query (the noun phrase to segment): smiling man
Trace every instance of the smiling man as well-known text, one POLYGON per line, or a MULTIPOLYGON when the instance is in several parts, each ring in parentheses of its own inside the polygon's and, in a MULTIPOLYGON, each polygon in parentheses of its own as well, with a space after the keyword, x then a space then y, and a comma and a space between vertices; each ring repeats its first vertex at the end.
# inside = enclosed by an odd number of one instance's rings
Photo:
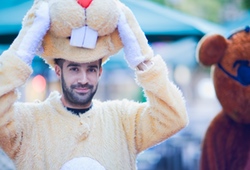
POLYGON ((82 111, 86 111, 91 107, 92 99, 97 91, 99 79, 102 73, 101 58, 100 60, 88 63, 78 63, 69 61, 62 59, 55 59, 55 70, 56 74, 61 81, 62 91, 63 92, 62 97, 62 101, 63 105, 67 107, 67 109, 72 111, 77 114, 82 111))
POLYGON ((182 94, 178 88, 169 80, 167 67, 163 59, 159 56, 147 58, 141 54, 141 49, 122 16, 117 25, 125 54, 125 58, 130 67, 134 69, 138 85, 143 88, 147 101, 143 103, 127 100, 110 100, 102 102, 93 98, 98 87, 99 79, 102 73, 102 59, 86 62, 71 61, 55 57, 54 69, 61 83, 62 93, 56 91, 52 92, 45 101, 32 103, 18 102, 17 88, 25 84, 32 72, 30 65, 50 25, 48 17, 49 13, 47 5, 43 5, 37 10, 35 20, 25 35, 20 34, 22 41, 15 40, 13 45, 0 56, 0 145, 3 149, 14 162, 17 169, 24 170, 92 170, 136 170, 136 159, 139 153, 167 139, 186 126, 188 121, 185 104, 182 94))

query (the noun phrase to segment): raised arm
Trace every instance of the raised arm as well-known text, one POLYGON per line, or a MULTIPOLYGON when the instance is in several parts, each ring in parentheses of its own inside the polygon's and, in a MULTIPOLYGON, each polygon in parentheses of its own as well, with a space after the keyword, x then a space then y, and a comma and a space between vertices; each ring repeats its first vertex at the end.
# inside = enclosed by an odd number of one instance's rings
MULTIPOLYGON (((30 65, 37 51, 41 44, 42 40, 48 29, 50 24, 48 7, 47 3, 41 3, 36 11, 35 16, 33 16, 29 13, 27 14, 25 23, 22 29, 8 50, 5 51, 0 57, 0 83, 1 81, 0 90, 0 145, 10 157, 14 157, 17 149, 21 143, 21 134, 23 130, 20 126, 17 125, 18 120, 20 120, 16 115, 18 111, 14 104, 18 98, 17 90, 16 89, 25 83, 32 71, 29 65, 30 65), (26 21, 30 19, 30 22, 26 21)), ((27 122, 20 122, 24 124, 27 122)))
POLYGON ((148 44, 144 33, 140 30, 139 26, 128 9, 124 8, 124 11, 122 11, 118 26, 119 33, 124 47, 125 58, 131 68, 136 70, 138 84, 142 87, 147 98, 147 102, 143 104, 123 103, 123 109, 124 117, 123 122, 127 137, 138 153, 168 138, 186 126, 188 122, 185 103, 183 96, 179 89, 169 80, 167 67, 163 59, 159 56, 154 56, 152 50, 148 44))

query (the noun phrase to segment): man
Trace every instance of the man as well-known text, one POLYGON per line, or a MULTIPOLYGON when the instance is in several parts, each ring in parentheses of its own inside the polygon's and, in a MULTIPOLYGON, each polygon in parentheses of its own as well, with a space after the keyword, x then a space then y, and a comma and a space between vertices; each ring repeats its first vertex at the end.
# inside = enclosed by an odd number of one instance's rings
MULTIPOLYGON (((148 102, 142 103, 126 100, 101 102, 97 100, 92 100, 98 86, 98 81, 102 73, 101 60, 84 63, 80 63, 61 59, 55 59, 55 71, 60 80, 62 88, 62 95, 57 92, 52 92, 44 102, 28 103, 16 102, 18 95, 15 89, 25 83, 31 73, 31 69, 29 65, 34 57, 34 53, 49 27, 49 22, 45 18, 47 7, 41 6, 42 10, 38 10, 36 14, 36 20, 18 47, 11 46, 9 50, 5 51, 0 58, 0 145, 13 161, 18 169, 52 170, 59 169, 84 169, 86 166, 93 169, 122 170, 136 169, 136 157, 140 152, 161 142, 185 127, 187 123, 187 118, 185 106, 182 95, 178 89, 171 83, 167 77, 167 70, 166 65, 160 56, 156 56, 149 60, 133 61, 133 58, 126 58, 130 65, 135 65, 136 69, 136 78, 139 85, 143 87, 148 102)), ((125 47, 127 43, 123 42, 125 47)))
POLYGON ((102 72, 101 60, 96 61, 88 63, 77 63, 69 61, 62 59, 56 59, 55 61, 56 65, 55 66, 55 70, 56 74, 61 81, 62 89, 63 93, 62 98, 62 104, 74 113, 79 114, 78 112, 82 111, 86 111, 90 108, 92 103, 92 99, 97 90, 99 77, 101 76, 102 72))

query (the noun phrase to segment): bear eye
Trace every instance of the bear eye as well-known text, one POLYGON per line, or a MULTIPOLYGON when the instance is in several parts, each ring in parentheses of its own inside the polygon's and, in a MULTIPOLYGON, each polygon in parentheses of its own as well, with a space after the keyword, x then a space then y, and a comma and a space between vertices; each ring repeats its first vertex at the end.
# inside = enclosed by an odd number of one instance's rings
POLYGON ((66 38, 70 40, 71 38, 71 37, 70 35, 69 37, 66 38))

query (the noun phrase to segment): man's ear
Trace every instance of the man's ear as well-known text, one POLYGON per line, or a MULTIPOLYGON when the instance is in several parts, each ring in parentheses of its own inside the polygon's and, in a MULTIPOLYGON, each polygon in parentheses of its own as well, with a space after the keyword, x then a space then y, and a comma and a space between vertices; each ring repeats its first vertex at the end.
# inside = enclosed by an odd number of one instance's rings
POLYGON ((61 67, 56 64, 54 68, 55 70, 55 72, 58 78, 61 79, 61 73, 62 75, 61 67))

